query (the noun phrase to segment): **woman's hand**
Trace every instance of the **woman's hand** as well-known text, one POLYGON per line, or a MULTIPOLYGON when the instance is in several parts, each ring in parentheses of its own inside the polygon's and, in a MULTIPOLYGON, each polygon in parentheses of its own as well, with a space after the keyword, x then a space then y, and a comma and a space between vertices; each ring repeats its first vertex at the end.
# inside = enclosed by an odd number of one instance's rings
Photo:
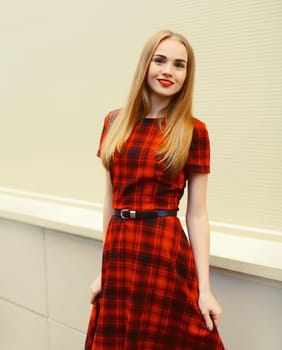
POLYGON ((218 327, 220 318, 222 313, 221 307, 219 305, 215 298, 211 292, 200 292, 198 304, 203 317, 209 330, 212 331, 214 326, 218 327))
POLYGON ((101 274, 99 274, 95 280, 92 283, 90 287, 91 294, 91 298, 90 303, 93 304, 94 302, 95 297, 100 293, 101 289, 101 274))

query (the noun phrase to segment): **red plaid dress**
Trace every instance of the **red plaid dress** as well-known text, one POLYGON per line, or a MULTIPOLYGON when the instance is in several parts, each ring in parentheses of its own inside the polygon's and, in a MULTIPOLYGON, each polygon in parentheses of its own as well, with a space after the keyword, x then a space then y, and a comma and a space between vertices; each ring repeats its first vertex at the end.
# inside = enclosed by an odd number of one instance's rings
MULTIPOLYGON (((212 332, 208 331, 198 306, 198 284, 192 250, 178 218, 171 216, 148 219, 124 220, 113 216, 110 221, 104 245, 102 272, 102 290, 95 300, 90 318, 84 350, 224 350, 220 337, 216 328, 212 332)), ((115 153, 111 167, 111 176, 113 188, 113 207, 117 209, 147 210, 158 209, 176 209, 182 196, 186 181, 191 173, 209 173, 209 162, 210 154, 208 133, 204 123, 194 118, 193 137, 187 165, 180 174, 174 176, 163 170, 163 164, 157 161, 156 152, 160 144, 161 134, 157 119, 145 119, 136 125, 130 137, 120 152, 115 153)), ((110 113, 106 118, 101 139, 101 143, 114 115, 110 113)))

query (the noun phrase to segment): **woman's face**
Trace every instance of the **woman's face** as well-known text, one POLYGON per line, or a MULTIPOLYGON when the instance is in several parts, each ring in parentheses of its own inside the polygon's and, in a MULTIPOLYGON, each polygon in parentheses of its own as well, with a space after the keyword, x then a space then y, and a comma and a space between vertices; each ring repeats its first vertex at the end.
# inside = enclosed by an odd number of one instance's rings
POLYGON ((150 89, 151 95, 160 98, 165 98, 170 99, 174 95, 180 91, 185 81, 187 69, 187 59, 188 61, 187 52, 185 46, 174 38, 169 38, 162 41, 157 48, 150 63, 147 75, 147 83, 150 89))

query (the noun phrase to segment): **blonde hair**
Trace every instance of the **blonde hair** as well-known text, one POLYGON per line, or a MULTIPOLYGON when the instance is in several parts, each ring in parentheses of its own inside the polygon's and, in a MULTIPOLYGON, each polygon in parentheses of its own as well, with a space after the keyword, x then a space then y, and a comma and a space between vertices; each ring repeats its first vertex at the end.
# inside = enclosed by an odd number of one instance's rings
POLYGON ((180 91, 172 97, 169 103, 161 113, 166 116, 166 122, 163 131, 163 136, 159 151, 161 161, 165 162, 167 168, 172 174, 176 174, 182 170, 186 163, 191 142, 193 129, 192 106, 192 96, 194 80, 195 65, 194 54, 192 48, 186 38, 180 34, 168 30, 164 30, 157 33, 150 38, 142 51, 133 79, 127 102, 124 107, 119 112, 107 133, 102 146, 101 158, 106 169, 110 168, 111 161, 115 151, 120 151, 123 145, 130 135, 136 123, 142 120, 145 116, 149 114, 151 108, 150 99, 150 91, 147 85, 146 78, 149 66, 154 53, 161 42, 166 39, 172 38, 177 40, 185 46, 188 57, 186 76, 184 83, 180 91))

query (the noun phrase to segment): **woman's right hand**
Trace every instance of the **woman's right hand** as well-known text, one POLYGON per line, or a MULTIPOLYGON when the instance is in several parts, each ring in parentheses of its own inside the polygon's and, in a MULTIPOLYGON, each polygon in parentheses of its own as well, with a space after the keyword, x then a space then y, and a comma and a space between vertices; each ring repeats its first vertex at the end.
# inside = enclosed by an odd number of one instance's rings
POLYGON ((95 297, 100 293, 101 289, 101 274, 99 274, 95 280, 92 283, 90 287, 91 295, 90 303, 93 304, 94 302, 95 297))

